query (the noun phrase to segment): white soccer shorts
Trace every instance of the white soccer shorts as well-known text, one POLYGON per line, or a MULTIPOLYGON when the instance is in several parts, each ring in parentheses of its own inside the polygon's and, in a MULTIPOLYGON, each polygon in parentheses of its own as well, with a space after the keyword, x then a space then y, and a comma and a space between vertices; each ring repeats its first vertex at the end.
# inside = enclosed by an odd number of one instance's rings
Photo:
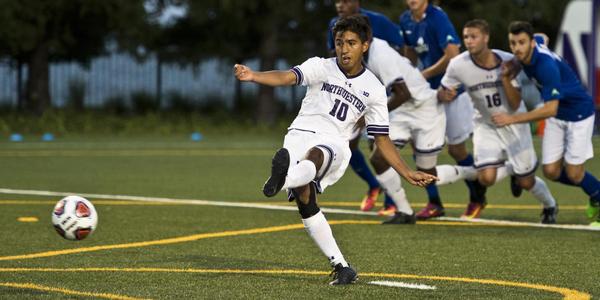
POLYGON ((516 124, 500 127, 482 122, 476 122, 473 137, 475 168, 480 169, 495 167, 500 167, 507 161, 512 165, 515 175, 520 176, 526 176, 535 172, 537 165, 537 159, 531 136, 530 128, 528 124, 516 124))
POLYGON ((309 131, 294 129, 290 129, 285 137, 283 147, 289 151, 290 157, 290 166, 295 165, 305 158, 310 148, 317 146, 324 151, 329 151, 330 157, 332 157, 331 162, 324 162, 325 165, 321 168, 326 168, 325 172, 321 177, 316 179, 319 192, 323 192, 325 188, 336 183, 344 174, 348 166, 351 156, 351 152, 348 145, 348 141, 335 136, 316 133, 309 131))
POLYGON ((453 101, 444 105, 446 114, 446 142, 450 145, 454 145, 459 144, 467 140, 470 135, 473 131, 474 124, 473 123, 474 109, 469 95, 465 92, 463 92, 453 101))
POLYGON ((587 160, 593 157, 593 149, 592 138, 594 126, 594 115, 583 120, 575 122, 565 121, 554 118, 547 118, 545 126, 542 147, 543 164, 550 164, 564 158, 565 162, 571 165, 578 165, 582 164, 587 160))

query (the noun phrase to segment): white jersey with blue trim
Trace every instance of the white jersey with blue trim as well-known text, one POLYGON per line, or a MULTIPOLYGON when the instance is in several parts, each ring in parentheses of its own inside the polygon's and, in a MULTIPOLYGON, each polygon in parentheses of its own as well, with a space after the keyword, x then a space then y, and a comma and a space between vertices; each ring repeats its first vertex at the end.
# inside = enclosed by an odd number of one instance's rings
POLYGON ((406 85, 411 94, 412 99, 398 107, 397 110, 409 111, 413 111, 424 105, 434 107, 438 105, 436 94, 437 92, 431 88, 429 83, 418 69, 412 65, 410 61, 401 55, 384 41, 373 37, 369 50, 367 62, 367 66, 381 81, 389 89, 394 83, 403 81, 406 85))
MULTIPOLYGON (((477 119, 489 124, 494 124, 491 120, 492 114, 500 112, 510 114, 527 111, 522 100, 518 111, 513 111, 510 107, 505 91, 502 86, 501 75, 501 62, 513 60, 513 55, 504 51, 493 49, 492 51, 499 61, 497 65, 491 68, 486 68, 475 63, 468 50, 451 59, 441 82, 441 86, 456 88, 462 86, 472 99, 475 108, 480 114, 477 119)), ((519 82, 526 77, 524 73, 520 72, 517 78, 511 82, 514 87, 520 88, 519 82)))
POLYGON ((365 67, 359 74, 348 77, 338 64, 336 58, 326 58, 314 57, 291 69, 296 75, 298 84, 308 87, 299 113, 288 129, 296 129, 337 136, 349 141, 355 125, 364 114, 368 134, 389 134, 389 123, 387 105, 387 99, 384 87, 374 74, 365 67))

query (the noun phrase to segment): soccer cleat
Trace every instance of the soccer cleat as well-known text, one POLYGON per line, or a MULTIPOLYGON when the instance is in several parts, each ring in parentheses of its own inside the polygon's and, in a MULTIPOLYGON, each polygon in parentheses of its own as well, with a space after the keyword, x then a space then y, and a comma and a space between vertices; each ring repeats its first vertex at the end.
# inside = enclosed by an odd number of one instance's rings
POLYGON ((370 211, 374 207, 379 195, 381 191, 381 188, 377 187, 369 190, 362 201, 360 206, 360 210, 363 211, 370 211))
POLYGON ((416 217, 414 211, 411 215, 401 212, 395 212, 394 216, 387 220, 381 223, 385 225, 392 224, 416 224, 416 217))
POLYGON ((425 207, 420 211, 416 214, 416 218, 420 220, 424 220, 436 217, 440 217, 445 215, 445 212, 443 207, 439 205, 431 203, 428 203, 426 207, 425 207))
POLYGON ((522 193, 523 189, 522 187, 517 184, 517 180, 516 176, 511 176, 510 179, 510 186, 512 195, 516 198, 520 197, 522 193))
POLYGON ((597 218, 600 214, 600 203, 598 202, 596 202, 591 199, 590 199, 587 207, 586 208, 586 216, 591 220, 593 220, 597 218))
POLYGON ((280 148, 275 154, 272 159, 271 176, 268 178, 263 187, 263 191, 264 195, 268 197, 272 197, 276 195, 282 188, 285 182, 290 162, 290 158, 288 150, 284 148, 280 148))
POLYGON ((541 214, 542 220, 541 218, 541 223, 544 224, 556 224, 556 219, 558 212, 558 205, 554 206, 556 207, 552 207, 544 208, 541 214))
POLYGON ((358 279, 357 273, 354 269, 349 266, 344 268, 340 262, 339 264, 335 265, 334 269, 330 275, 333 275, 334 280, 329 283, 329 285, 340 285, 351 284, 357 281, 358 279))
POLYGON ((470 202, 467 207, 465 211, 461 216, 462 219, 471 219, 478 218, 480 215, 482 210, 486 207, 487 203, 486 202, 482 203, 474 202, 470 202))
POLYGON ((381 208, 378 212, 378 216, 393 216, 395 213, 397 209, 395 205, 389 205, 391 206, 381 208))

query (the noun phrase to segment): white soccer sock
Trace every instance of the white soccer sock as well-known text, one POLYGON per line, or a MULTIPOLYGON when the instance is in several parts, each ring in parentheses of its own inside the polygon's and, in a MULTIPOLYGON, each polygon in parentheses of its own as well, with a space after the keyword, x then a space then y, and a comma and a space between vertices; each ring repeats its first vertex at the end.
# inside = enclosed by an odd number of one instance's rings
POLYGON ((556 202, 544 181, 540 178, 536 176, 535 179, 535 183, 533 187, 529 191, 534 197, 542 203, 544 208, 554 207, 556 206, 556 202))
POLYGON ((401 186, 401 182, 400 175, 392 168, 390 168, 383 173, 375 176, 376 178, 387 193, 393 200, 396 206, 397 211, 412 215, 413 211, 407 199, 405 191, 401 186))
POLYGON ((437 186, 454 183, 460 180, 476 180, 477 176, 476 170, 471 166, 445 165, 437 165, 436 168, 437 176, 439 180, 436 183, 437 186))
POLYGON ((340 263, 346 268, 348 265, 335 241, 330 226, 322 212, 320 211, 312 217, 305 219, 301 219, 307 232, 320 249, 328 258, 332 266, 334 266, 340 263))
POLYGON ((302 160, 297 164, 289 168, 285 183, 282 189, 289 189, 303 186, 309 183, 315 178, 316 174, 316 168, 315 164, 311 161, 307 160, 302 160))

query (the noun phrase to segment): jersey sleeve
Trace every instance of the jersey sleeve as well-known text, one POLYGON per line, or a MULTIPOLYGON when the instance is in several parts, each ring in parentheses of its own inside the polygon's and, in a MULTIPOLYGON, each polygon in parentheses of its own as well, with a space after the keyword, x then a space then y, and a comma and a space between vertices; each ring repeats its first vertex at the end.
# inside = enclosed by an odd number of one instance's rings
POLYGON ((378 90, 377 96, 371 101, 369 106, 365 114, 365 120, 366 124, 367 134, 372 136, 375 135, 389 135, 389 113, 387 107, 387 98, 385 90, 382 86, 379 92, 378 90))
POLYGON ((556 63, 550 59, 546 59, 544 60, 540 60, 539 64, 536 69, 536 75, 535 77, 538 83, 542 86, 541 91, 541 96, 544 102, 564 98, 561 89, 561 84, 560 71, 556 63))
POLYGON ((455 59, 451 60, 442 79, 441 80, 441 85, 445 88, 456 88, 462 84, 458 75, 457 65, 455 59))
POLYGON ((307 60, 300 65, 295 66, 291 70, 296 76, 296 84, 299 85, 306 86, 325 81, 327 78, 327 74, 326 69, 324 66, 327 60, 319 57, 314 57, 307 60))
POLYGON ((436 42, 441 49, 445 49, 449 44, 456 44, 460 45, 460 41, 456 32, 453 25, 448 17, 444 12, 440 10, 433 22, 433 26, 436 38, 436 42))

